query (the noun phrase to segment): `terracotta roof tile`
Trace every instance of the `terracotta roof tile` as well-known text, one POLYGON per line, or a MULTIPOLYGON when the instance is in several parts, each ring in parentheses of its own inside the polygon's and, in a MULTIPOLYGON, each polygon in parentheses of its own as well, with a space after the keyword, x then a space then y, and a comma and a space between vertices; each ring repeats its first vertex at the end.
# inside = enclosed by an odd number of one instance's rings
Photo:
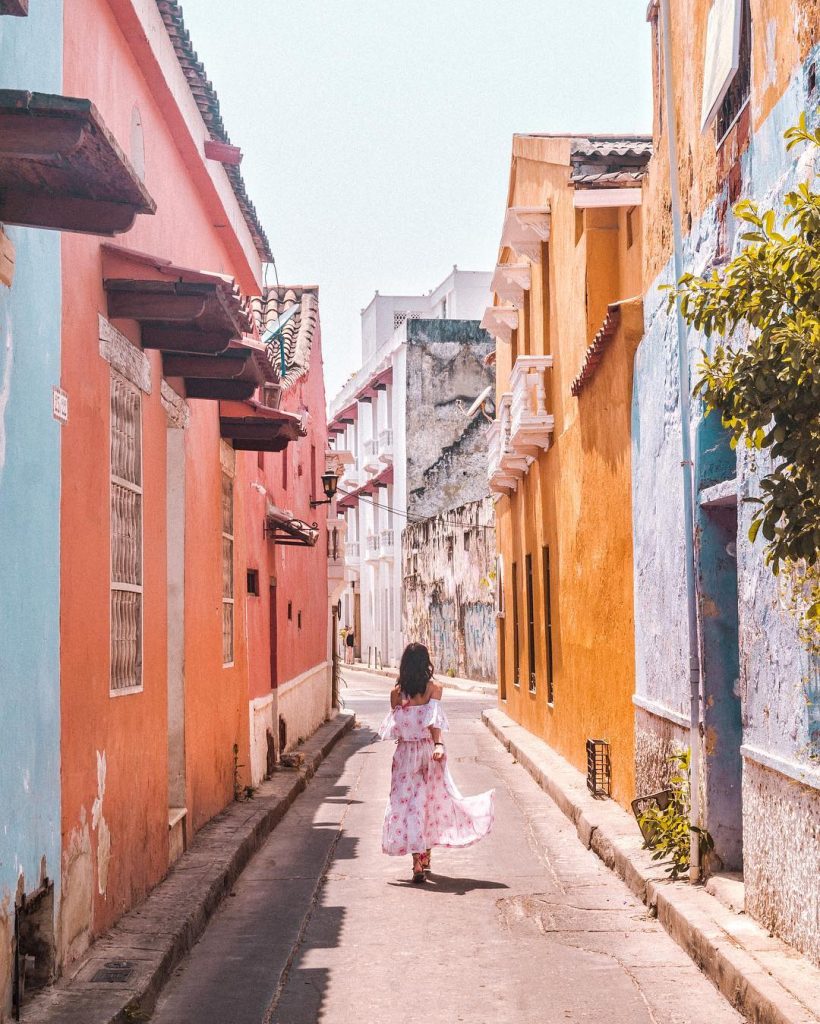
POLYGON ((571 389, 572 396, 577 397, 595 373, 606 349, 614 336, 620 321, 621 312, 619 304, 610 304, 607 309, 607 315, 588 348, 580 372, 572 382, 571 389))
POLYGON ((276 327, 278 317, 298 302, 301 309, 287 322, 282 331, 285 357, 285 375, 282 375, 281 350, 278 340, 268 347, 268 358, 280 387, 289 388, 308 372, 314 334, 319 321, 318 288, 299 286, 275 286, 266 288, 262 296, 255 296, 250 300, 253 316, 261 334, 276 327))
POLYGON ((653 150, 650 136, 590 136, 573 138, 571 145, 571 181, 579 188, 634 187, 643 177, 653 150))

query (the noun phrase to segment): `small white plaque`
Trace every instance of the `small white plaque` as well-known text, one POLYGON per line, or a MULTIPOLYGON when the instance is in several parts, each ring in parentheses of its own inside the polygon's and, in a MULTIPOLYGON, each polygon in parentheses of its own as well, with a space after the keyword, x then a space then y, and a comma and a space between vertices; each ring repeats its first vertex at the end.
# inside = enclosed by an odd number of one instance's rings
POLYGON ((61 425, 67 423, 68 419, 68 397, 67 393, 55 385, 52 389, 52 414, 54 419, 58 421, 61 425))

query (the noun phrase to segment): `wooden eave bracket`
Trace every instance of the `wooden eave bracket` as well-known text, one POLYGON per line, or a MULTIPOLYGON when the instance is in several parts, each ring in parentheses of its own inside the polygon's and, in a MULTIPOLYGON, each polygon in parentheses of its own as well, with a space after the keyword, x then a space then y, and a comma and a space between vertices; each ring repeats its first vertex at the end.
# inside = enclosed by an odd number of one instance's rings
POLYGON ((10 224, 106 235, 114 235, 129 230, 138 214, 155 212, 156 205, 114 137, 106 127, 95 107, 89 100, 16 90, 0 90, 0 221, 10 224))
POLYGON ((220 141, 212 140, 206 140, 204 144, 204 152, 206 158, 229 166, 240 166, 243 156, 242 152, 240 148, 220 141))
POLYGON ((0 0, 0 15, 8 15, 20 17, 24 17, 28 15, 28 10, 29 0, 0 0))

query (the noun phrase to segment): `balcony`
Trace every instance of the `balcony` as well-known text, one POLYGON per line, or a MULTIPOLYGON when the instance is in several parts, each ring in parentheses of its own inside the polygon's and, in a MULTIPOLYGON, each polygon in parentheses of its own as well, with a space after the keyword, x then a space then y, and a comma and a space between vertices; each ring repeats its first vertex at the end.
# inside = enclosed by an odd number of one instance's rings
POLYGON ((547 412, 545 373, 552 365, 552 356, 524 356, 517 359, 511 375, 512 396, 510 418, 509 449, 515 456, 533 458, 541 451, 549 448, 554 428, 554 417, 547 412))
POLYGON ((345 540, 347 525, 344 517, 328 518, 327 524, 328 536, 328 593, 331 600, 337 600, 343 590, 346 579, 346 545, 345 540))
POLYGON ((380 540, 380 557, 388 560, 392 560, 394 556, 395 544, 395 539, 394 530, 390 529, 386 529, 381 531, 379 536, 380 540))
POLYGON ((393 432, 390 428, 380 431, 378 438, 378 455, 381 462, 385 464, 390 464, 393 460, 393 432))
POLYGON ((351 582, 359 578, 361 562, 361 544, 357 541, 349 541, 345 543, 345 577, 347 582, 351 582))
POLYGON ((376 562, 381 558, 380 543, 380 535, 376 533, 374 534, 369 534, 366 541, 365 558, 366 562, 376 562))
POLYGON ((342 475, 339 481, 339 487, 344 491, 348 492, 356 490, 359 486, 359 473, 357 461, 355 460, 344 466, 342 475))
POLYGON ((377 473, 382 469, 382 465, 379 460, 379 445, 377 439, 371 439, 364 442, 364 451, 363 468, 366 473, 377 473))
POLYGON ((525 473, 532 460, 524 456, 519 456, 511 450, 509 441, 510 433, 512 395, 508 393, 501 396, 498 409, 498 418, 490 426, 488 433, 488 478, 492 497, 496 500, 504 495, 510 495, 517 487, 518 481, 525 473))

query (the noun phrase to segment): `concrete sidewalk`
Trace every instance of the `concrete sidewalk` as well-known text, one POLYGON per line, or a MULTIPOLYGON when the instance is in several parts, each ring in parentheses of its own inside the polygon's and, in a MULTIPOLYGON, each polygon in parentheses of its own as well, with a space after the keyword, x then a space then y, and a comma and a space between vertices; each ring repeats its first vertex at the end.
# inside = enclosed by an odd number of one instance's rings
POLYGON ((164 879, 137 908, 127 914, 86 952, 57 983, 27 1004, 20 1019, 28 1024, 116 1024, 146 1020, 164 983, 201 935, 212 914, 227 895, 246 864, 265 841, 338 740, 355 726, 355 715, 344 711, 319 728, 299 749, 305 760, 299 770, 282 770, 258 788, 251 800, 233 803, 199 831, 190 846, 164 879), (130 972, 123 980, 93 981, 99 971, 106 970, 115 978, 130 972))
MULTIPOLYGON (((436 681, 446 688, 467 692, 490 695, 496 697, 498 692, 496 684, 489 683, 457 677, 435 674, 436 681)), ((364 672, 389 678, 396 679, 398 674, 398 669, 389 666, 378 669, 369 668, 367 664, 362 662, 356 662, 351 665, 339 664, 343 676, 345 669, 351 669, 358 672, 364 672)))
POLYGON ((702 887, 670 880, 644 847, 635 819, 612 800, 595 800, 587 790, 584 776, 545 744, 496 708, 482 712, 485 724, 509 752, 527 770, 576 828, 579 840, 625 881, 635 894, 656 913, 658 920, 712 981, 731 1004, 755 1024, 818 1024, 820 1020, 820 971, 784 942, 772 936, 742 912, 725 905, 702 887))

